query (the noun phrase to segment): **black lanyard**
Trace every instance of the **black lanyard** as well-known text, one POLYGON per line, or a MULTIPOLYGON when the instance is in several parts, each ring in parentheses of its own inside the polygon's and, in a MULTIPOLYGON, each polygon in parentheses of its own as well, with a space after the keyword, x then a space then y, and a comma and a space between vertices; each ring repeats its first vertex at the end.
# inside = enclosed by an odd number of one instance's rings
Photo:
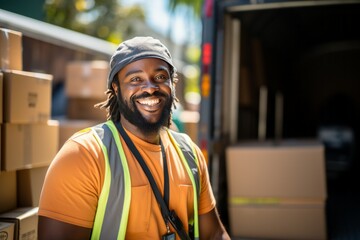
POLYGON ((160 206, 161 212, 167 228, 169 234, 169 229, 168 222, 172 225, 182 240, 191 240, 187 234, 184 229, 183 225, 180 219, 176 214, 174 210, 170 211, 169 208, 169 179, 167 166, 166 155, 164 147, 160 138, 160 142, 162 153, 164 169, 164 198, 162 198, 160 191, 150 171, 141 155, 132 141, 120 123, 121 122, 116 122, 115 125, 121 135, 125 141, 131 151, 139 163, 147 177, 149 181, 156 199, 160 206))
POLYGON ((163 161, 164 177, 164 196, 163 200, 164 200, 166 205, 162 206, 161 202, 163 202, 164 201, 159 201, 159 198, 162 199, 160 191, 149 169, 141 155, 132 141, 124 129, 122 125, 118 122, 116 122, 115 125, 128 146, 131 151, 139 163, 147 177, 149 181, 155 195, 155 196, 159 203, 161 207, 161 209, 164 219, 166 219, 165 215, 169 210, 169 179, 167 166, 166 155, 164 147, 160 138, 160 142, 161 148, 163 161), (166 210, 163 208, 166 207, 166 210))

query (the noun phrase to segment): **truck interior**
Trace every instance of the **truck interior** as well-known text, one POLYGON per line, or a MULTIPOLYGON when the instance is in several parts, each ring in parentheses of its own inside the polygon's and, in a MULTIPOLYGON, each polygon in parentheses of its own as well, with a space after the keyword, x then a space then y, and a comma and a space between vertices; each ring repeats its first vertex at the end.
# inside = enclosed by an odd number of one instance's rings
POLYGON ((229 56, 229 51, 239 53, 234 57, 225 57, 222 74, 224 81, 223 92, 229 92, 222 101, 224 132, 229 134, 230 142, 252 139, 262 140, 301 139, 307 138, 318 139, 324 143, 327 184, 327 225, 329 239, 354 239, 341 237, 359 232, 360 226, 360 188, 359 184, 360 172, 360 95, 360 33, 359 29, 360 15, 360 4, 351 3, 345 4, 330 4, 323 1, 309 3, 284 5, 280 4, 269 4, 265 7, 241 6, 229 6, 224 17, 224 45, 229 44, 233 46, 230 50, 224 49, 223 56, 229 56), (234 74, 239 79, 235 91, 229 83, 234 74), (236 127, 237 131, 231 132, 232 126, 236 127), (234 99, 236 104, 232 106, 234 99))

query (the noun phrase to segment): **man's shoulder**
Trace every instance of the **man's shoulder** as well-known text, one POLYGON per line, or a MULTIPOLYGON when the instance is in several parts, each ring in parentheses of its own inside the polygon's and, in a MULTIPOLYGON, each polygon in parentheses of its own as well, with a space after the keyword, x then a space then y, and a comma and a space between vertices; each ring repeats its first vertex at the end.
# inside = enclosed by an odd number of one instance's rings
POLYGON ((170 129, 167 129, 167 131, 175 140, 177 142, 181 144, 182 141, 184 141, 189 144, 193 145, 195 144, 188 134, 186 133, 181 132, 170 129))
POLYGON ((100 127, 106 123, 100 123, 88 127, 82 128, 84 129, 79 130, 73 134, 70 138, 70 140, 72 140, 81 144, 86 142, 87 143, 92 142, 96 143, 96 138, 95 138, 93 129, 100 127))
MULTIPOLYGON (((188 151, 192 152, 197 155, 202 154, 200 149, 199 148, 199 147, 189 135, 185 133, 172 130, 168 129, 167 132, 168 137, 173 139, 182 149, 186 149, 188 151), (170 136, 171 134, 171 138, 170 136)), ((171 139, 170 140, 172 143, 171 139)))

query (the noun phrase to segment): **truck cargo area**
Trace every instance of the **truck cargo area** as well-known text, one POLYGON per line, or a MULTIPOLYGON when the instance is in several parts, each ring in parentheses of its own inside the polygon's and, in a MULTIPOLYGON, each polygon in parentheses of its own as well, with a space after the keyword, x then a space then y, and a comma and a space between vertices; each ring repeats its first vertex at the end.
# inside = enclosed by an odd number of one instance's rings
POLYGON ((360 239, 360 196, 359 192, 360 168, 360 93, 360 33, 359 29, 360 15, 360 3, 345 1, 323 1, 283 2, 263 4, 237 4, 233 1, 224 1, 219 3, 216 16, 218 24, 214 54, 216 68, 213 76, 217 87, 221 85, 221 89, 214 90, 214 106, 221 110, 220 116, 213 115, 212 123, 214 127, 214 141, 234 143, 246 140, 272 140, 277 141, 283 139, 317 139, 323 142, 325 149, 327 192, 326 212, 328 239, 360 239))

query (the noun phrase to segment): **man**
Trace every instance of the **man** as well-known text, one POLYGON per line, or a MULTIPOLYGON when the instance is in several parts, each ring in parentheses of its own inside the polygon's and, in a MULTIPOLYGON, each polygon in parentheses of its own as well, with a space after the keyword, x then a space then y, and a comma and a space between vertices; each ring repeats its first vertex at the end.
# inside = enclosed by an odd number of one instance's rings
POLYGON ((168 129, 171 121, 171 109, 177 99, 175 95, 176 71, 168 49, 159 41, 150 37, 137 37, 121 43, 110 61, 110 71, 108 81, 107 100, 96 106, 107 109, 109 119, 106 123, 78 132, 67 141, 52 162, 45 179, 39 205, 39 225, 38 229, 39 239, 178 239, 187 239, 191 236, 196 239, 230 239, 219 218, 215 205, 215 200, 210 186, 206 163, 199 149, 186 135, 173 132, 168 129))

